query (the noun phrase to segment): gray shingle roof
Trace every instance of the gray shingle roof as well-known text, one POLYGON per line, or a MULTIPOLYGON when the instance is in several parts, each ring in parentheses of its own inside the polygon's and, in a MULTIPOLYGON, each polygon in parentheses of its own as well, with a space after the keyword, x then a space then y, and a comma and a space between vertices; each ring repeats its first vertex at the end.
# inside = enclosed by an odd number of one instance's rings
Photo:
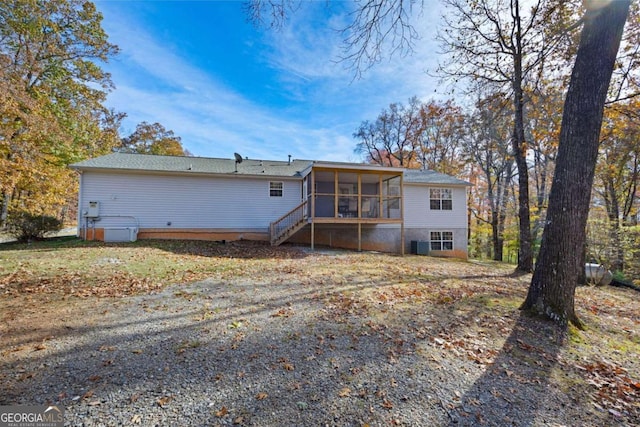
POLYGON ((431 184, 457 185, 472 186, 469 182, 444 174, 430 170, 410 169, 405 169, 403 178, 404 182, 408 183, 431 184))
POLYGON ((275 161, 245 159, 236 167, 235 159, 228 159, 150 155, 121 153, 112 153, 99 157, 90 159, 70 165, 72 168, 80 170, 97 169, 122 170, 132 170, 156 172, 225 174, 290 177, 302 177, 301 173, 313 163, 307 160, 275 161))
MULTIPOLYGON (((244 159, 237 167, 234 159, 168 156, 121 153, 113 153, 90 159, 69 166, 79 170, 103 169, 110 170, 181 173, 195 173, 264 176, 291 177, 302 177, 304 172, 315 163, 310 160, 302 160, 280 161, 244 159)), ((458 185, 470 186, 470 183, 448 175, 429 170, 404 169, 404 181, 408 183, 429 184, 458 185)), ((350 165, 356 167, 371 168, 376 165, 351 163, 335 163, 336 168, 337 167, 350 165)), ((321 162, 321 166, 330 166, 334 163, 328 162, 321 162)))

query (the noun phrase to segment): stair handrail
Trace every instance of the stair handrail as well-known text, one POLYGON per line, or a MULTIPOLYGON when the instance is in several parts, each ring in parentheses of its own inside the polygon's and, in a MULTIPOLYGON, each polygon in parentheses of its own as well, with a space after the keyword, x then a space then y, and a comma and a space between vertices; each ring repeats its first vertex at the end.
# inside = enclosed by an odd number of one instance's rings
POLYGON ((306 200, 276 220, 270 223, 270 237, 272 243, 276 241, 289 230, 304 221, 307 217, 306 209, 308 201, 306 200))

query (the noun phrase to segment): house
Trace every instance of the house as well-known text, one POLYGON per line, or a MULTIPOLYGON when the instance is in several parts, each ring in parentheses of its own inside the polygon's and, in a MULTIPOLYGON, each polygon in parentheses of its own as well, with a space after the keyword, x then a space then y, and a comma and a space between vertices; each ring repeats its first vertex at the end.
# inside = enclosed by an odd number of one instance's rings
POLYGON ((463 257, 467 256, 467 182, 437 172, 364 164, 301 160, 275 161, 244 159, 223 159, 114 153, 70 165, 80 173, 78 233, 83 239, 113 241, 151 239, 265 240, 276 246, 286 241, 314 245, 403 253, 411 251, 411 242, 427 245, 429 254, 463 257))

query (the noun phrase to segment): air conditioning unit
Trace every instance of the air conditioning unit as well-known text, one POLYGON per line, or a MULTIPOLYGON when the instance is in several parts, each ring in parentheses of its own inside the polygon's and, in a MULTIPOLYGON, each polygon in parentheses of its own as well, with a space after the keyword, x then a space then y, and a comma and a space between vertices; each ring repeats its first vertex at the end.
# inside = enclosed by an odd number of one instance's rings
POLYGON ((428 255, 429 253, 429 242, 425 241, 411 241, 411 252, 412 254, 421 255, 428 255))
POLYGON ((138 230, 137 227, 104 227, 104 242, 133 242, 137 240, 137 234, 138 230))

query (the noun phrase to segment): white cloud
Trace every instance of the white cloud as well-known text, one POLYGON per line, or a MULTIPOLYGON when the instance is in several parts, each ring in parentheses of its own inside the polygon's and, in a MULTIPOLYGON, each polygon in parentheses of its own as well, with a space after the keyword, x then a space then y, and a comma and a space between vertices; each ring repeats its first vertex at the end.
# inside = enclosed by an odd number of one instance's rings
POLYGON ((412 23, 421 37, 415 44, 413 54, 405 56, 389 56, 388 49, 382 52, 383 60, 364 72, 361 79, 354 80, 355 72, 348 62, 339 62, 340 58, 344 56, 342 35, 335 30, 344 28, 348 25, 350 17, 346 12, 332 15, 322 24, 318 24, 317 10, 327 6, 315 3, 304 3, 308 6, 293 14, 289 25, 280 31, 271 33, 268 39, 273 49, 269 57, 270 63, 281 70, 282 79, 292 93, 303 93, 314 98, 315 104, 346 106, 352 105, 374 116, 384 107, 393 102, 403 102, 414 95, 425 99, 440 95, 436 93, 437 81, 426 72, 435 70, 438 61, 435 37, 440 10, 439 3, 428 2, 424 11, 416 10, 411 17, 412 23), (315 85, 309 85, 308 81, 313 81, 315 85))
POLYGON ((251 158, 286 159, 288 154, 300 158, 345 161, 358 160, 353 151, 356 144, 352 134, 362 120, 375 118, 380 110, 392 102, 405 102, 412 94, 427 98, 434 87, 433 79, 424 74, 425 65, 433 63, 435 50, 430 43, 419 43, 414 56, 394 59, 380 64, 366 73, 363 79, 351 82, 353 74, 340 63, 334 63, 340 52, 340 36, 330 29, 344 26, 344 15, 335 15, 325 22, 319 22, 312 12, 295 14, 293 23, 278 33, 269 33, 267 37, 270 48, 265 54, 265 61, 279 73, 278 85, 283 97, 291 102, 290 107, 277 109, 257 103, 224 84, 204 70, 193 65, 171 46, 156 39, 130 16, 121 13, 122 7, 112 8, 99 4, 105 13, 104 25, 113 42, 121 47, 122 55, 108 67, 118 88, 108 97, 111 106, 128 114, 124 131, 131 131, 140 121, 159 122, 182 137, 184 146, 195 155, 230 158, 235 151, 251 158))

